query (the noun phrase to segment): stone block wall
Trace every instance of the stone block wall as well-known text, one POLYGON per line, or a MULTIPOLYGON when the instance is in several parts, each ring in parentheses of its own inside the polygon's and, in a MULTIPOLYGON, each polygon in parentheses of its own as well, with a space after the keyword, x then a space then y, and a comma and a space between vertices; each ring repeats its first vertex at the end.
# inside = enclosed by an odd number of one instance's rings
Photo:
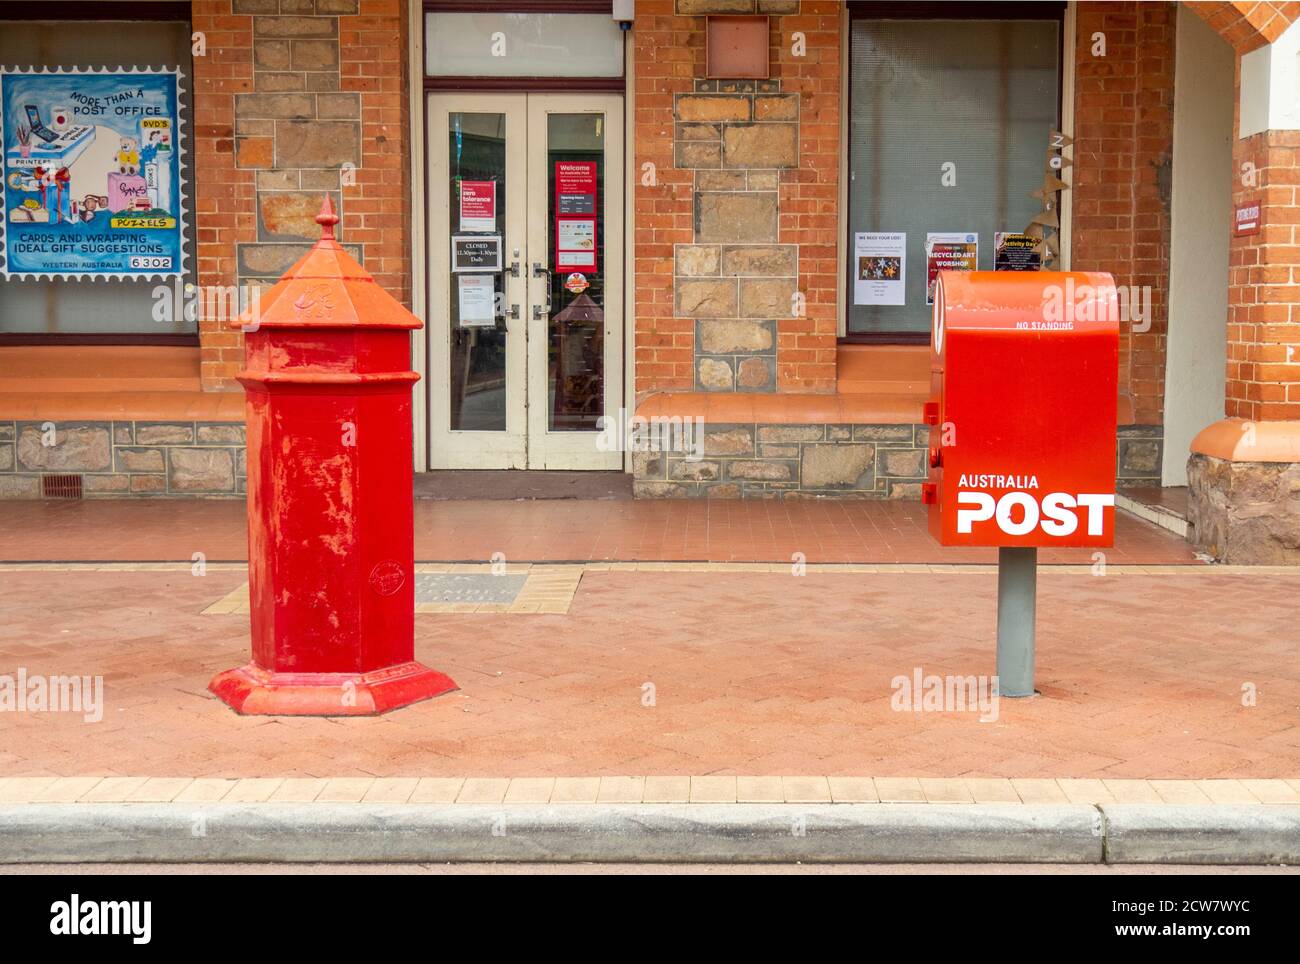
POLYGON ((1300 565, 1300 462, 1237 462, 1197 453, 1191 456, 1188 465, 1189 492, 1188 515, 1196 548, 1227 564, 1300 565))
POLYGON ((634 454, 634 494, 640 498, 753 498, 920 499, 920 486, 927 474, 928 429, 925 425, 763 424, 711 424, 705 428, 702 456, 695 460, 680 452, 634 454))
POLYGON ((198 498, 243 498, 246 483, 245 430, 243 423, 224 422, 103 420, 47 421, 0 421, 0 499, 44 499, 43 477, 80 475, 83 498, 173 497, 198 498))
POLYGON ((779 245, 779 170, 798 168, 799 94, 781 94, 779 81, 695 81, 696 92, 674 98, 676 167, 694 171, 694 243, 677 245, 674 254, 675 315, 695 320, 694 387, 701 391, 776 391, 779 319, 803 313, 795 303, 798 290, 798 245, 779 245))
MULTIPOLYGON (((928 427, 922 424, 710 424, 705 427, 702 456, 694 459, 684 452, 638 453, 633 457, 634 493, 637 498, 751 498, 920 499, 920 486, 928 476, 928 427)), ((1122 488, 1160 486, 1162 436, 1159 426, 1121 425, 1117 442, 1117 487, 1122 488)))

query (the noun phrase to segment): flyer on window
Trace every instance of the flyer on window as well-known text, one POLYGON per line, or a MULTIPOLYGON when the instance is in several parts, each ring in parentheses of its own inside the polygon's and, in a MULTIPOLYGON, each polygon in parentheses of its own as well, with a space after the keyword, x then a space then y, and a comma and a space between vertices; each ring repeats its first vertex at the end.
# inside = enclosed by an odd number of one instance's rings
POLYGON ((926 235, 927 286, 926 291, 926 305, 933 305, 936 280, 939 271, 976 271, 978 263, 978 235, 974 233, 932 233, 926 235))
POLYGON ((1036 271, 1041 269, 1041 257, 1036 248, 1040 241, 1026 234, 1015 232, 995 232, 995 271, 1036 271))
POLYGON ((0 68, 0 122, 3 132, 3 178, 0 187, 3 215, 3 277, 153 278, 182 275, 185 195, 181 181, 180 71, 176 70, 72 70, 55 72, 0 68))
POLYGON ((905 306, 906 233, 880 232, 862 232, 854 234, 854 305, 905 306))

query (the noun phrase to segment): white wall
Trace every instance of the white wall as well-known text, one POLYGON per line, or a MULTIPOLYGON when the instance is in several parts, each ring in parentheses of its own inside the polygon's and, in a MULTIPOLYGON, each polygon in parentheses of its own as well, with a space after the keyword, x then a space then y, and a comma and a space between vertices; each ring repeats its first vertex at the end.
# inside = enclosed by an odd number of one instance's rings
POLYGON ((1231 203, 1234 54, 1229 46, 1196 14, 1180 4, 1177 14, 1171 230, 1172 237, 1164 419, 1163 485, 1186 486, 1186 467, 1191 440, 1202 428, 1224 417, 1228 271, 1231 203))

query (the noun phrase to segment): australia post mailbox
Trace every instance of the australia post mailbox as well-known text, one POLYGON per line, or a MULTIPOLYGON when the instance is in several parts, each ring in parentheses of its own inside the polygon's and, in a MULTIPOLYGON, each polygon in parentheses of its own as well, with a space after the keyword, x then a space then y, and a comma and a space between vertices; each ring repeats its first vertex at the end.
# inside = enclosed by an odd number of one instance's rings
POLYGON ((932 535, 943 545, 998 547, 1105 547, 1113 544, 1115 500, 1118 314, 1114 283, 1109 274, 1078 272, 941 272, 935 293, 931 355, 932 395, 925 412, 930 427, 929 478, 923 491, 932 535))
POLYGON ((999 548, 997 677, 1001 696, 1033 696, 1037 548, 1042 547, 1107 547, 1113 544, 1115 516, 1116 424, 1119 314, 1115 284, 1109 274, 1081 272, 940 272, 934 300, 931 363, 932 396, 924 408, 930 434, 928 481, 922 486, 932 536, 943 545, 999 548))

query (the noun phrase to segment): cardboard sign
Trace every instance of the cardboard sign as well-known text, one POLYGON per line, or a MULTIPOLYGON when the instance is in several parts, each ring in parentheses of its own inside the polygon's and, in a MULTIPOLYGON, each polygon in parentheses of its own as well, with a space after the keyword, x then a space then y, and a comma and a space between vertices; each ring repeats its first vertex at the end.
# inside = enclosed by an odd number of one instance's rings
POLYGON ((1237 237, 1255 235, 1260 232, 1262 217, 1261 203, 1258 198, 1245 201, 1235 207, 1233 235, 1237 237))
POLYGON ((594 270, 597 266, 597 194, 598 190, 597 165, 595 161, 557 161, 554 168, 555 194, 555 268, 560 269, 581 269, 594 270))
POLYGON ((460 183, 460 203, 459 230, 463 232, 490 232, 496 229, 496 202, 495 181, 462 181, 460 183))
POLYGON ((501 236, 468 236, 452 235, 451 270, 455 272, 496 272, 501 270, 501 236))

